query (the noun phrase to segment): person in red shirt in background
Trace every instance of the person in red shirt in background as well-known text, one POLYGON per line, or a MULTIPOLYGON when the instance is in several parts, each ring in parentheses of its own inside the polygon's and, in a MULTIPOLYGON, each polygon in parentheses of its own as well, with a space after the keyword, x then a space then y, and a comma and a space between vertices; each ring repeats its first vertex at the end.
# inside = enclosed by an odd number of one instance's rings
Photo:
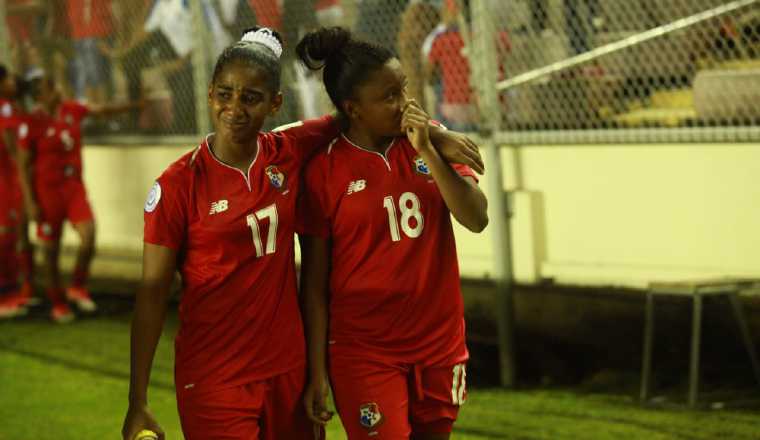
POLYGON ((40 21, 45 12, 45 8, 42 0, 6 0, 6 16, 4 19, 7 26, 13 60, 13 64, 17 71, 23 74, 38 62, 35 44, 37 44, 38 34, 40 21))
POLYGON ((465 396, 465 363, 469 356, 465 343, 464 313, 451 215, 472 232, 481 232, 488 224, 486 197, 479 188, 472 168, 447 164, 429 142, 429 116, 406 93, 407 80, 396 57, 388 49, 353 38, 348 29, 328 28, 307 34, 295 48, 302 61, 312 69, 324 67, 324 85, 334 105, 349 122, 340 137, 307 165, 301 210, 308 240, 303 254, 302 275, 311 379, 303 398, 308 415, 317 424, 325 424, 331 415, 325 409, 328 370, 337 409, 349 439, 447 439, 465 396))
POLYGON ((32 289, 31 284, 32 256, 27 231, 27 225, 15 163, 16 153, 16 130, 24 117, 17 103, 23 94, 20 88, 19 80, 4 66, 0 64, 0 292, 7 294, 0 298, 0 318, 14 317, 25 313, 25 306, 31 302, 32 289), (22 284, 18 286, 21 278, 22 284))
POLYGON ((111 6, 111 0, 66 0, 67 13, 71 31, 75 54, 72 60, 73 86, 76 100, 87 102, 97 105, 102 104, 106 101, 106 87, 110 81, 111 65, 106 53, 110 45, 109 39, 112 35, 113 29, 111 6))
MULTIPOLYGON (((437 97, 437 112, 441 117, 441 121, 449 128, 461 131, 476 131, 479 116, 470 82, 471 71, 464 41, 459 26, 460 18, 469 24, 469 0, 464 0, 461 12, 458 3, 454 0, 446 0, 441 16, 442 22, 431 33, 423 44, 422 55, 425 65, 425 78, 430 83, 437 76, 440 81, 440 92, 437 97)), ((504 31, 499 31, 497 36, 498 55, 503 56, 509 49, 508 34, 504 31)))
MULTIPOLYGON (((254 28, 222 53, 217 62, 208 91, 209 108, 216 132, 208 135, 197 148, 169 166, 154 184, 146 202, 142 282, 137 294, 132 330, 129 406, 122 430, 122 439, 131 440, 141 429, 150 429, 165 437, 148 406, 147 393, 152 360, 165 317, 174 271, 181 273, 180 326, 175 343, 175 381, 179 414, 185 439, 310 439, 318 437, 300 402, 306 377, 305 343, 297 295, 294 255, 294 232, 302 230, 296 209, 302 167, 312 153, 338 135, 338 123, 330 116, 292 124, 273 132, 260 133, 262 126, 282 105, 280 86, 282 44, 278 34, 267 28, 254 28)), ((452 159, 468 161, 469 148, 457 149, 452 159)))
POLYGON ((81 136, 81 121, 89 115, 105 116, 134 109, 142 103, 95 106, 86 106, 74 101, 63 101, 54 81, 39 71, 30 81, 30 95, 35 105, 26 122, 20 123, 18 130, 18 165, 21 187, 27 214, 37 224, 37 235, 41 242, 44 252, 44 265, 46 293, 52 303, 51 318, 58 323, 70 322, 75 317, 65 300, 73 301, 82 312, 91 312, 97 309, 86 287, 90 266, 95 250, 95 223, 82 177, 81 136), (65 221, 69 221, 79 237, 80 243, 71 284, 64 292, 61 281, 58 261, 62 228, 65 221))

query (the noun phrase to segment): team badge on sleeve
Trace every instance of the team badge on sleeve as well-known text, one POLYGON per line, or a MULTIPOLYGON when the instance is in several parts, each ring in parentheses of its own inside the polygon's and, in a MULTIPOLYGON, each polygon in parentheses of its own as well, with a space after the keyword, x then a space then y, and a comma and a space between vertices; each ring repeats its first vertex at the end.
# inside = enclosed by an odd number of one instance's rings
POLYGON ((414 159, 414 168, 417 173, 425 175, 430 175, 430 170, 427 165, 424 161, 420 156, 416 156, 414 159))
POLYGON ((18 136, 21 140, 27 137, 29 133, 29 126, 25 123, 23 123, 19 125, 18 130, 18 136))
POLYGON ((153 185, 147 197, 145 204, 145 212, 153 212, 156 208, 161 198, 162 192, 160 184, 156 181, 153 185))
POLYGON ((10 103, 5 103, 0 110, 0 115, 1 115, 6 118, 11 116, 12 114, 12 107, 10 103))
POLYGON ((383 417, 380 411, 377 403, 371 402, 373 403, 365 403, 360 406, 360 425, 367 429, 371 429, 376 427, 382 423, 383 417))
POLYGON ((286 177, 279 169, 276 165, 270 165, 264 170, 271 183, 276 189, 280 190, 284 189, 286 177))

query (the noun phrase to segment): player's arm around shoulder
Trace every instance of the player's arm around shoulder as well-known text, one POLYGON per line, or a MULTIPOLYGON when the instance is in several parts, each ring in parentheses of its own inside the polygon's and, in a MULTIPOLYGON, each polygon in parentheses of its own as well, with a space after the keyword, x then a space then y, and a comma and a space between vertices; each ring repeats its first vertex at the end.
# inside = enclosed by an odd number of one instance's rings
POLYGON ((429 168, 447 207, 457 221, 472 232, 481 233, 488 224, 487 205, 487 198, 477 184, 475 175, 468 166, 459 166, 453 167, 446 163, 431 143, 429 129, 429 117, 413 100, 404 111, 402 124, 413 147, 420 155, 429 168))

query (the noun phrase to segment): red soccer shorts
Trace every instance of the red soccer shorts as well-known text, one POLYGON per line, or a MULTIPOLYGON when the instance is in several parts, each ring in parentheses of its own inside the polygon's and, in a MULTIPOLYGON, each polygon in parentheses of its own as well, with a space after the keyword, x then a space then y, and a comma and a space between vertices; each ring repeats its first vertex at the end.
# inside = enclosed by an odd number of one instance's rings
POLYGON ((337 353, 331 349, 330 356, 330 371, 331 383, 338 412, 350 440, 365 439, 380 439, 387 440, 408 439, 411 434, 421 434, 450 433, 459 411, 459 406, 466 399, 465 364, 440 367, 421 367, 413 365, 372 360, 360 356, 337 353))
POLYGON ((87 196, 86 190, 82 181, 71 181, 56 187, 52 186, 37 186, 36 191, 37 199, 41 213, 41 220, 37 225, 37 235, 43 241, 54 241, 60 238, 64 221, 68 220, 71 224, 93 221, 94 217, 87 196))
POLYGON ((317 440, 325 437, 323 429, 319 428, 315 431, 315 427, 307 417, 301 399, 305 384, 305 369, 301 368, 268 379, 239 386, 216 390, 177 389, 178 408, 185 440, 275 440, 282 439, 305 440, 317 440))

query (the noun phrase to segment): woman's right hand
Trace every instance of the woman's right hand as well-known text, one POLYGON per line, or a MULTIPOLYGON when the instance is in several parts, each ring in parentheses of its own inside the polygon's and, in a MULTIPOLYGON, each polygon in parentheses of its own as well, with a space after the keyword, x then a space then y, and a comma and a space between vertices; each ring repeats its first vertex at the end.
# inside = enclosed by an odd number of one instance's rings
POLYGON ((325 426, 333 416, 333 412, 328 410, 326 402, 329 394, 329 384, 327 378, 319 378, 321 379, 311 381, 305 389, 303 401, 307 415, 312 422, 319 425, 325 426))
POLYGON ((158 433, 158 440, 165 440, 165 434, 152 414, 146 405, 142 406, 134 406, 130 405, 126 415, 122 429, 122 440, 134 440, 135 436, 141 431, 146 429, 158 433))

